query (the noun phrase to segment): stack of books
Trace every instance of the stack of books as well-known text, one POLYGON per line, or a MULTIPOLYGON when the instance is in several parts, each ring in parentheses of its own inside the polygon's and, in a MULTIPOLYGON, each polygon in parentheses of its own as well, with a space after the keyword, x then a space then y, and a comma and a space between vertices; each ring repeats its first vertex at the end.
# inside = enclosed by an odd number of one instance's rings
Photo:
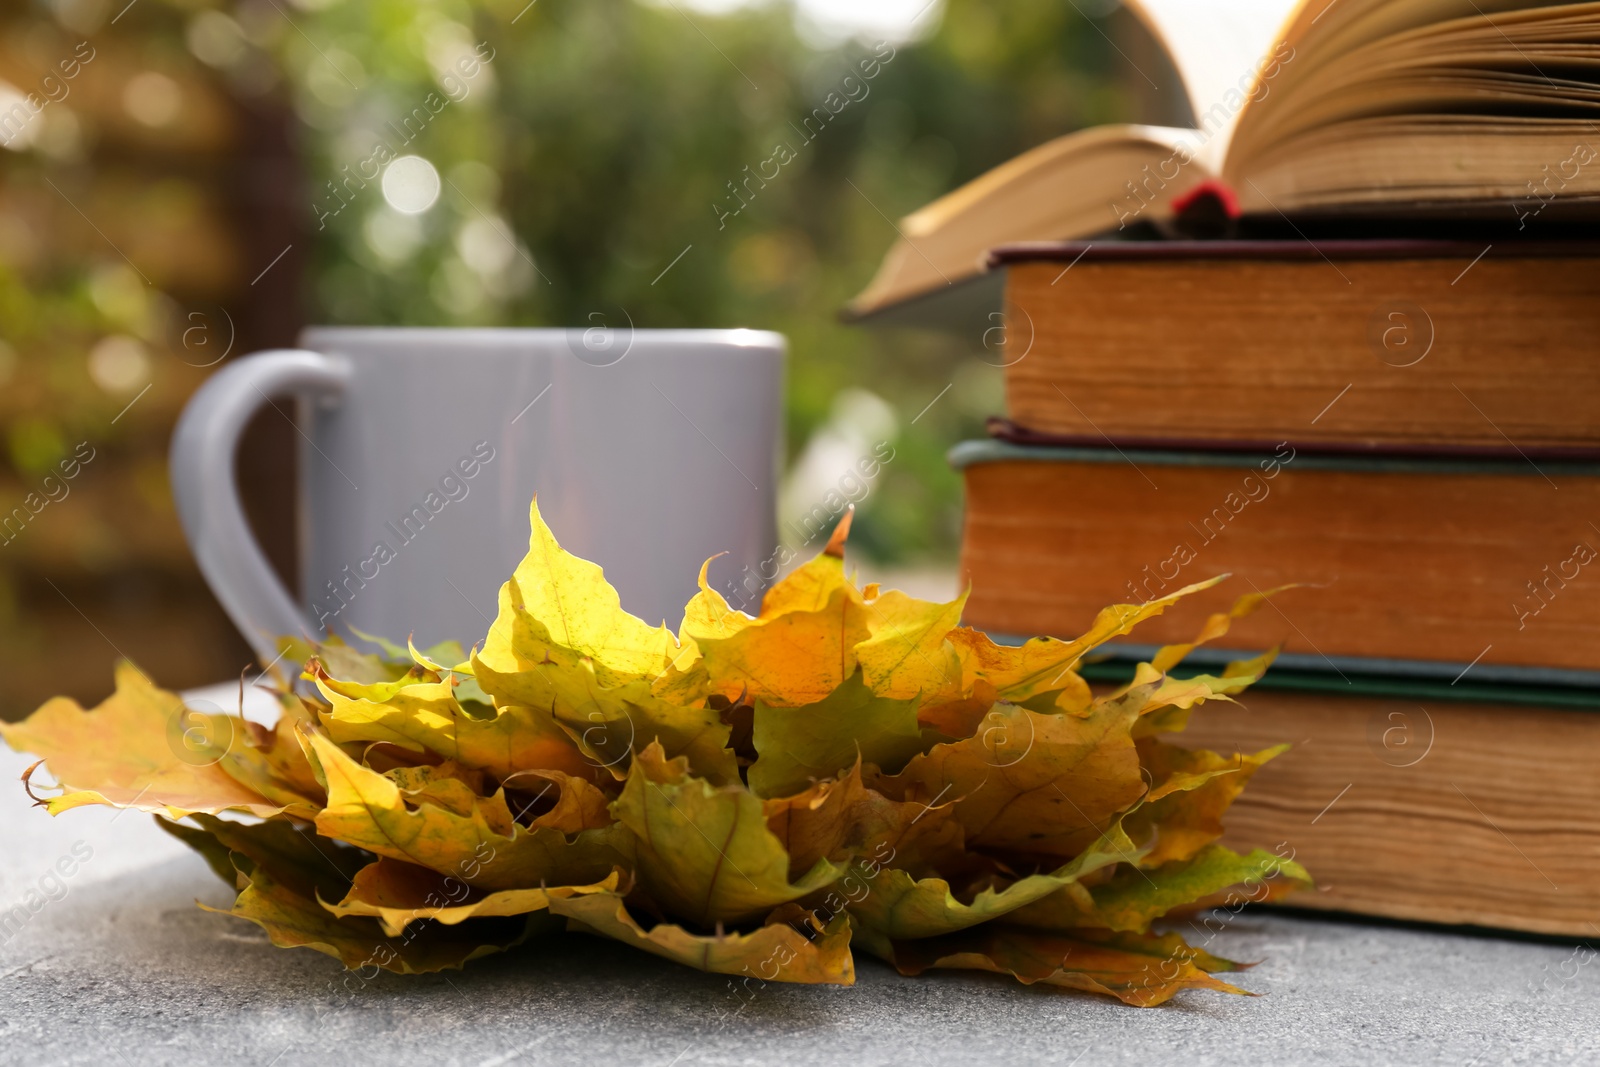
MULTIPOLYGON (((1296 747, 1262 770, 1229 815, 1230 836, 1292 848, 1322 886, 1295 904, 1405 919, 1587 937, 1600 934, 1600 317, 1600 245, 1575 238, 1582 226, 1494 226, 1541 173, 1573 173, 1541 218, 1583 217, 1593 209, 1575 192, 1600 193, 1600 168, 1540 169, 1600 142, 1583 113, 1600 101, 1600 84, 1563 63, 1600 36, 1600 8, 1553 3, 1485 17, 1471 5, 1370 0, 1295 8, 1277 33, 1244 33, 1245 14, 1274 4, 1139 3, 1184 73, 1215 89, 1173 42, 1206 38, 1194 11, 1225 8, 1240 18, 1221 38, 1253 40, 1269 61, 1245 65, 1247 104, 1198 144, 1170 132, 1089 131, 1034 151, 905 220, 902 240, 853 311, 905 319, 931 315, 948 278, 1003 285, 1007 414, 951 455, 968 488, 961 567, 971 586, 966 622, 1000 634, 1075 636, 1104 604, 1149 601, 1203 578, 1229 572, 1233 593, 1271 593, 1262 609, 1190 660, 1201 669, 1283 644, 1277 666, 1238 705, 1210 704, 1186 735, 1204 747, 1248 753, 1284 740, 1296 747), (1130 168, 1165 178, 1142 202, 1137 241, 1118 231, 1114 180, 1130 168), (1137 160, 1133 144, 1195 144, 1174 176, 1137 160)), ((1190 640, 1217 601, 1182 605, 1100 652, 1089 674, 1113 681, 1160 644, 1190 640)))

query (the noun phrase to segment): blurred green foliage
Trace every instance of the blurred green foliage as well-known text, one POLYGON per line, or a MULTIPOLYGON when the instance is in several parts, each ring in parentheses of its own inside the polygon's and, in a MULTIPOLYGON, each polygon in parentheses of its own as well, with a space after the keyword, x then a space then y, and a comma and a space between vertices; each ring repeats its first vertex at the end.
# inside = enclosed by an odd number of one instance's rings
MULTIPOLYGON (((860 500, 851 546, 886 566, 948 565, 958 544, 961 490, 943 455, 1003 408, 999 369, 984 361, 983 338, 870 331, 840 324, 837 310, 871 278, 901 216, 1022 150, 1081 125, 1157 117, 1117 45, 1133 24, 1112 0, 933 0, 915 41, 829 40, 785 2, 689 0, 32 0, 0 10, 0 193, 0 511, 25 527, 0 539, 0 666, 13 680, 0 716, 17 716, 60 689, 87 701, 104 695, 111 658, 129 657, 171 686, 201 685, 232 673, 248 655, 199 576, 178 528, 166 476, 166 446, 179 410, 225 352, 287 341, 299 323, 766 328, 790 337, 784 537, 795 548, 846 495, 860 500), (385 198, 383 164, 399 153, 423 156, 443 179, 428 210, 404 215, 385 198), (50 473, 80 445, 97 457, 69 486, 50 473), (851 473, 887 438, 895 458, 868 480, 851 473)), ((247 494, 269 551, 289 554, 287 427, 274 423, 245 459, 247 494)))
MULTIPOLYGON (((1129 119, 1137 108, 1118 84, 1125 62, 1106 35, 1108 0, 952 0, 932 8, 919 41, 825 40, 802 30, 787 3, 752 3, 715 16, 671 0, 147 0, 40 0, 4 18, 15 52, 45 62, 85 38, 102 50, 75 96, 52 106, 34 151, 4 154, 17 219, 43 203, 78 239, 52 243, 20 267, 14 225, 0 239, 0 380, 15 349, 56 369, 27 376, 36 402, 5 422, 13 470, 43 469, 85 422, 101 430, 148 378, 180 403, 194 376, 169 358, 209 280, 239 292, 260 266, 221 237, 140 244, 139 225, 175 196, 195 236, 227 230, 204 206, 231 180, 224 164, 243 134, 220 127, 227 97, 246 106, 286 100, 295 115, 312 252, 305 281, 309 320, 334 323, 768 328, 792 339, 787 435, 791 459, 853 412, 877 410, 876 431, 892 432, 897 454, 859 512, 854 543, 885 562, 950 558, 956 545, 960 490, 942 455, 1001 408, 999 371, 981 361, 981 338, 874 332, 840 324, 836 312, 871 277, 903 214, 1032 145, 1082 125, 1129 119), (400 153, 424 156, 444 178, 439 200, 420 215, 396 212, 381 191, 381 164, 400 153), (100 361, 150 348, 114 388, 89 374, 88 352, 109 335, 124 337, 100 361), (160 182, 128 170, 133 157, 171 163, 160 182), (840 401, 851 390, 882 398, 878 407, 840 401), (133 312, 120 311, 113 289, 130 289, 133 312)), ((174 405, 162 402, 146 417, 160 423, 174 405)), ((836 477, 811 470, 819 488, 836 477)))
POLYGON ((769 328, 792 339, 788 434, 792 456, 829 419, 841 389, 866 389, 887 401, 898 419, 897 457, 859 515, 854 542, 880 558, 897 562, 954 554, 960 486, 942 458, 950 443, 981 432, 982 417, 1000 411, 999 371, 979 361, 982 339, 880 334, 839 324, 836 311, 867 281, 894 235, 891 221, 1029 146, 1079 126, 1127 118, 1132 106, 1115 84, 1118 55, 1078 9, 1059 0, 953 0, 922 42, 808 44, 787 5, 768 4, 714 17, 677 5, 618 0, 506 0, 473 5, 459 0, 346 0, 288 19, 264 19, 304 120, 318 212, 340 205, 325 183, 343 181, 380 141, 431 160, 446 179, 438 203, 422 215, 404 216, 387 206, 378 188, 345 186, 348 202, 319 234, 313 281, 317 317, 344 323, 490 324, 769 328), (407 145, 395 131, 430 95, 449 101, 407 145), (494 58, 468 79, 455 64, 476 47, 494 58), (912 426, 910 421, 951 382, 956 386, 912 426))

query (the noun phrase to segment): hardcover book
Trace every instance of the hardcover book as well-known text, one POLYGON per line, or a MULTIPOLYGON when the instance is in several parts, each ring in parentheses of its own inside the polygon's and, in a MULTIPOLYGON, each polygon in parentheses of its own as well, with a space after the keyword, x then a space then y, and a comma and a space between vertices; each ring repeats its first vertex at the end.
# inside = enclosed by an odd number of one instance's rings
MULTIPOLYGON (((1488 671, 1503 677, 1563 676, 1592 685, 1600 678, 1600 572, 1600 464, 1536 463, 1513 454, 1499 461, 1311 455, 1288 444, 1262 453, 1195 453, 1099 448, 1060 449, 986 441, 958 445, 950 459, 964 473, 967 501, 961 560, 963 581, 972 584, 965 619, 982 630, 1019 635, 1072 635, 1106 603, 1143 603, 1217 574, 1231 574, 1235 593, 1268 593, 1268 603, 1229 635, 1242 647, 1266 647, 1287 639, 1292 652, 1335 673, 1350 659, 1396 660, 1423 666, 1433 677, 1477 681, 1488 671)), ((1188 640, 1203 621, 1204 608, 1182 606, 1141 625, 1139 639, 1166 644, 1188 640)))
POLYGON ((1229 213, 1281 221, 1284 217, 1425 215, 1482 218, 1521 233, 1536 222, 1596 215, 1600 178, 1594 122, 1600 103, 1595 67, 1600 11, 1594 4, 1485 0, 1125 0, 1167 51, 1182 79, 1195 126, 1186 129, 1121 124, 1073 132, 1028 151, 906 217, 878 273, 847 310, 858 318, 977 276, 987 249, 1013 242, 1072 239, 1169 223, 1199 186, 1216 188, 1229 213))
POLYGON ((1074 243, 1002 247, 989 260, 1005 273, 1006 338, 989 358, 1003 366, 1010 423, 996 430, 1017 441, 1105 446, 1231 448, 1289 443, 1324 450, 1424 451, 1559 458, 1600 457, 1600 362, 1593 357, 1600 326, 1600 245, 1584 242, 1511 245, 1439 241, 1293 241, 1074 243))

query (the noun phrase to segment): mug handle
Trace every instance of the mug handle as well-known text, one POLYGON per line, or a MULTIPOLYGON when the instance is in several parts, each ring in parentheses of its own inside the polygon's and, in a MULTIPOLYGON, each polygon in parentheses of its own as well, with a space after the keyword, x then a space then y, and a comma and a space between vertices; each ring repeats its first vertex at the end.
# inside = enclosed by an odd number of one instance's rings
POLYGON ((235 459, 240 436, 253 415, 275 396, 293 395, 335 400, 342 395, 349 379, 349 367, 341 361, 308 350, 282 349, 256 353, 233 362, 210 377, 188 402, 175 429, 169 460, 170 479, 180 522, 204 578, 263 665, 280 658, 275 642, 278 636, 317 632, 268 563, 244 515, 235 475, 235 459))

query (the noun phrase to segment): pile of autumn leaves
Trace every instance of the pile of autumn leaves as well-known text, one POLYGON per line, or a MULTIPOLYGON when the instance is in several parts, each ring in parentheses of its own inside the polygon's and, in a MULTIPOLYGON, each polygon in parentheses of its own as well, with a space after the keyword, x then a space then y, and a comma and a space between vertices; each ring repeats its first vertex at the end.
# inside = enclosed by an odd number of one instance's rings
MULTIPOLYGON (((1167 673, 1193 646, 1165 648, 1121 690, 1096 696, 1075 670, 1085 653, 1182 597, 1105 609, 1081 639, 1002 646, 958 624, 965 599, 942 605, 851 583, 842 564, 844 525, 823 553, 769 590, 756 619, 734 611, 702 578, 677 634, 627 615, 598 567, 562 551, 534 506, 530 552, 501 591, 498 617, 481 648, 361 654, 338 641, 318 647, 305 668, 317 696, 280 694, 285 711, 274 730, 226 715, 200 716, 124 664, 115 695, 90 712, 59 698, 3 734, 12 747, 43 756, 61 791, 43 802, 54 813, 89 803, 152 810, 239 892, 230 914, 258 923, 278 946, 311 946, 355 967, 420 972, 455 966, 565 925, 705 970, 765 981, 851 984, 856 949, 884 958, 905 973, 969 967, 1156 1005, 1185 987, 1238 991, 1212 975, 1237 966, 1149 927, 1175 910, 1275 894, 1308 881, 1299 865, 1262 850, 1241 856, 1218 845, 1222 815, 1256 769, 1280 750, 1226 756, 1168 745, 1158 735, 1182 729, 1194 704, 1238 691, 1259 677, 1270 657, 1180 681, 1167 673)), ((1210 619, 1199 640, 1215 639, 1259 597, 1210 619)))

